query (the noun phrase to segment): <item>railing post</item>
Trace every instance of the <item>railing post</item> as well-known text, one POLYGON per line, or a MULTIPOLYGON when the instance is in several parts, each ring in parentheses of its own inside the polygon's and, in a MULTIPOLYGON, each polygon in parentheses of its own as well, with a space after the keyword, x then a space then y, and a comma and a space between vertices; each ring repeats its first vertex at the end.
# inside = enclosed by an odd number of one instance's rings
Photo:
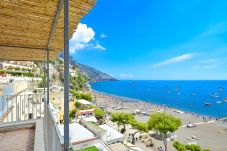
MULTIPOLYGON (((43 83, 44 82, 43 86, 44 88, 44 116, 43 120, 44 130, 44 137, 46 144, 46 150, 49 151, 48 148, 48 143, 47 134, 48 136, 47 131, 48 131, 47 128, 47 107, 48 109, 47 105, 47 101, 46 90, 47 81, 46 76, 46 57, 47 57, 46 55, 44 62, 44 76, 43 81, 44 79, 43 83)), ((42 102, 41 103, 42 105, 42 102)))
POLYGON ((69 39, 68 32, 69 24, 68 26, 69 18, 69 2, 68 0, 64 0, 64 151, 69 151, 69 39))
POLYGON ((46 53, 47 57, 47 106, 49 103, 49 89, 50 83, 49 85, 50 80, 49 73, 49 49, 46 50, 47 55, 46 53))
MULTIPOLYGON (((9 103, 8 96, 6 96, 5 99, 7 103, 7 122, 9 122, 9 103)), ((3 97, 3 99, 4 99, 4 98, 3 97)))

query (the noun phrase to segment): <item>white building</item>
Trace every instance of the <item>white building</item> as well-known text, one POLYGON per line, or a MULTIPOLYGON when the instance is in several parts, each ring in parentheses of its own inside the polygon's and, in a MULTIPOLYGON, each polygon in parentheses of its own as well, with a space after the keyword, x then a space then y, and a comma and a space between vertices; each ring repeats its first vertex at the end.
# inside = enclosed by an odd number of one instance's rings
POLYGON ((102 125, 100 125, 98 126, 106 131, 102 136, 102 140, 108 144, 112 144, 120 142, 123 142, 124 138, 124 135, 119 132, 110 126, 106 124, 102 125))

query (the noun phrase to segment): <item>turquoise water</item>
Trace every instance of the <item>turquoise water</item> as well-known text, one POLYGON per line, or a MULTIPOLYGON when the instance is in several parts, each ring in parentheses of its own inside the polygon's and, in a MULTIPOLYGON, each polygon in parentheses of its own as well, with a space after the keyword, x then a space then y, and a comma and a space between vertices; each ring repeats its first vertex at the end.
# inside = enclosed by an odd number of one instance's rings
POLYGON ((227 95, 227 81, 112 81, 110 82, 103 82, 91 83, 91 85, 94 90, 114 95, 136 99, 160 105, 164 105, 186 111, 208 116, 216 117, 220 118, 221 117, 227 117, 227 103, 223 100, 227 95), (210 106, 206 106, 205 103, 210 103, 210 106))

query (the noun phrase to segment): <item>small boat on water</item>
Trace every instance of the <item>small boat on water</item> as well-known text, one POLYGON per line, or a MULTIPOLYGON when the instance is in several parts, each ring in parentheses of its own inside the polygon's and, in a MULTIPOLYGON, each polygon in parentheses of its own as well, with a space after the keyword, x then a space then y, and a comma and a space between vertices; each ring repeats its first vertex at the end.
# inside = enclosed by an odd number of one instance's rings
POLYGON ((179 92, 176 94, 180 95, 182 93, 179 92))
POLYGON ((213 98, 217 98, 220 97, 216 94, 213 94, 209 96, 213 98))
POLYGON ((223 102, 221 101, 217 101, 216 104, 221 104, 223 102))
POLYGON ((196 94, 194 93, 192 93, 192 96, 196 96, 196 94))
POLYGON ((224 91, 224 87, 220 87, 222 86, 218 87, 219 91, 224 91))
POLYGON ((207 106, 211 106, 211 103, 206 103, 203 105, 207 106))
POLYGON ((222 100, 225 102, 227 102, 227 97, 226 97, 222 100))

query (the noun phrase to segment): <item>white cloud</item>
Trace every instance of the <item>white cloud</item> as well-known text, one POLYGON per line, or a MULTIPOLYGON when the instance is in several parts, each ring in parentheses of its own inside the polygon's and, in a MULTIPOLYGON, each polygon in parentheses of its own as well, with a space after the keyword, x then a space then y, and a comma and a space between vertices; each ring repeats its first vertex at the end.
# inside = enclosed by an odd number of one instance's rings
POLYGON ((184 54, 180 56, 175 57, 161 62, 159 63, 153 64, 152 67, 160 67, 161 66, 173 64, 185 61, 190 59, 194 57, 196 55, 193 53, 187 53, 189 54, 184 54))
MULTIPOLYGON (((73 35, 70 41, 70 52, 71 54, 76 52, 77 50, 81 50, 87 48, 95 49, 106 50, 106 48, 99 44, 100 43, 96 40, 95 39, 95 31, 90 27, 89 27, 85 24, 79 23, 76 30, 73 34, 73 35)), ((103 38, 107 36, 104 34, 100 36, 104 37, 103 38)))
POLYGON ((84 48, 88 46, 88 43, 92 41, 94 38, 95 34, 94 30, 90 27, 88 27, 86 26, 88 25, 79 23, 77 27, 76 32, 74 32, 71 40, 70 41, 70 53, 74 53, 78 50, 84 49, 84 48))
POLYGON ((223 34, 224 36, 227 32, 227 22, 221 22, 217 24, 209 27, 203 31, 194 36, 191 40, 183 42, 179 44, 169 48, 167 48, 156 50, 160 52, 166 51, 169 52, 177 53, 181 52, 190 53, 189 51, 198 52, 197 54, 205 54, 207 55, 203 57, 210 58, 216 56, 226 56, 227 45, 223 40, 223 34))
POLYGON ((100 38, 104 38, 102 39, 107 38, 107 35, 104 33, 102 33, 100 36, 100 38))
POLYGON ((105 50, 107 49, 98 43, 95 43, 97 44, 92 47, 95 49, 105 50))
POLYGON ((87 43, 91 41, 93 39, 94 39, 95 34, 94 30, 90 27, 86 27, 88 26, 85 24, 83 24, 79 23, 77 27, 76 32, 73 34, 72 41, 75 41, 79 43, 87 43))

